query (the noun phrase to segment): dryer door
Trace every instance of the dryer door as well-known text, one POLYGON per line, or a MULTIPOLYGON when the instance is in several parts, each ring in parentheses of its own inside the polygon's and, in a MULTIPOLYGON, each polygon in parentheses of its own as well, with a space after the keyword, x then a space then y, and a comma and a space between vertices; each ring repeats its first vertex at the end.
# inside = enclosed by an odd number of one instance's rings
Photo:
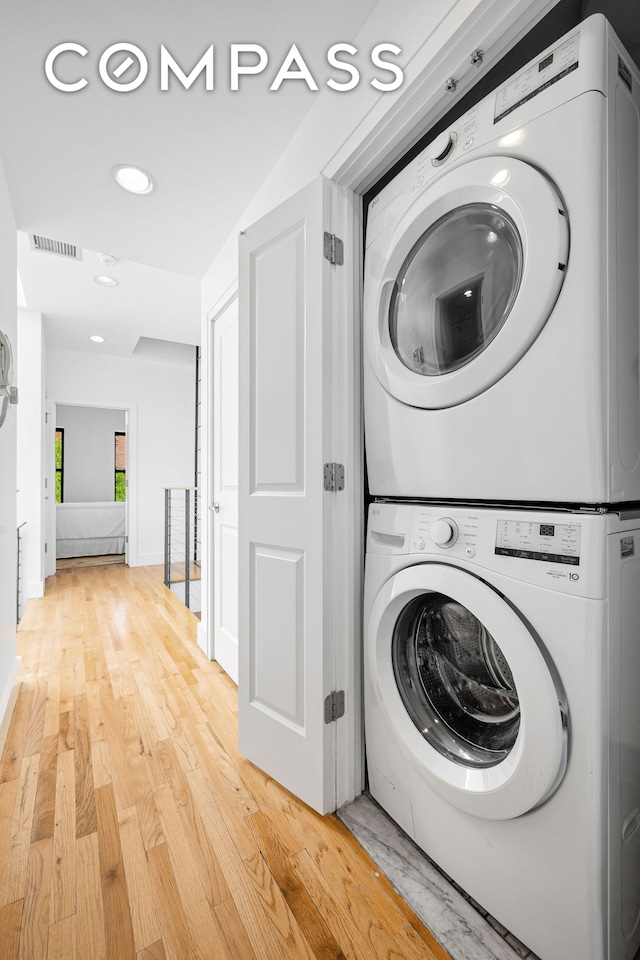
POLYGON ((472 160, 444 174, 413 200, 405 215, 388 230, 376 265, 372 265, 365 282, 365 335, 371 363, 383 387, 399 400, 412 406, 434 409, 457 405, 481 393, 506 374, 523 355, 545 325, 560 292, 568 259, 568 227, 563 205, 555 189, 541 173, 524 162, 505 157, 472 160))
POLYGON ((413 754, 415 767, 443 797, 462 810, 491 819, 509 819, 523 814, 545 800, 560 782, 566 765, 566 733, 561 695, 537 639, 509 603, 483 580, 454 566, 425 562, 400 571, 386 582, 373 603, 367 630, 368 655, 378 701, 399 738, 413 754))

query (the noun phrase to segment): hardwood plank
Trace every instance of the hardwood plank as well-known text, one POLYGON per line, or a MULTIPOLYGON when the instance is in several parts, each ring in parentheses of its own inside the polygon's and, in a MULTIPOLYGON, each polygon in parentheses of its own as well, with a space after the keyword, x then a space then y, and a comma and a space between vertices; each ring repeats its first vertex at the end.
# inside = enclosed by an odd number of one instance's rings
POLYGON ((365 910, 359 915, 357 890, 350 891, 350 896, 347 902, 333 891, 306 850, 291 857, 296 872, 311 898, 324 917, 326 922, 344 954, 347 960, 388 960, 395 952, 390 936, 383 930, 378 919, 365 910))
POLYGON ((147 852, 149 866, 159 910, 165 948, 169 960, 192 960, 190 939, 185 917, 181 908, 180 899, 166 844, 159 844, 147 852))
POLYGON ((110 750, 109 749, 109 744, 107 740, 98 740, 91 743, 91 752, 94 787, 95 789, 112 783, 110 750))
POLYGON ((226 960, 227 956, 218 936, 209 905, 195 867, 173 796, 168 786, 156 790, 156 799, 166 839, 166 844, 192 945, 194 960, 226 960))
POLYGON ((75 914, 50 925, 48 943, 47 960, 76 960, 77 956, 76 947, 76 924, 77 918, 75 914))
POLYGON ((22 764, 25 742, 29 726, 34 696, 34 691, 29 689, 23 684, 20 690, 15 706, 0 765, 0 784, 17 778, 22 764))
POLYGON ((19 937, 23 906, 24 901, 21 899, 8 904, 0 908, 0 960, 18 960, 19 937))
POLYGON ((363 859, 357 854, 353 853, 345 837, 338 828, 338 822, 329 820, 324 826, 324 835, 320 837, 319 832, 309 832, 306 848, 320 871, 334 891, 344 891, 344 898, 348 900, 351 887, 356 887, 360 895, 387 931, 392 936, 406 925, 406 918, 384 891, 374 874, 379 872, 368 869, 363 859), (334 830, 334 836, 327 836, 327 825, 334 830))
MULTIPOLYGON (((215 845, 222 868, 247 937, 259 960, 282 960, 290 956, 272 924, 271 919, 265 913, 262 899, 256 890, 256 883, 246 869, 245 864, 227 831, 226 826, 212 796, 208 782, 200 769, 187 772, 187 778, 207 831, 215 845)), ((256 848, 254 856, 259 856, 256 848)))
POLYGON ((89 712, 87 696, 83 695, 75 698, 75 800, 76 838, 80 838, 96 831, 97 827, 94 794, 94 780, 89 723, 89 712))
POLYGON ((24 756, 30 756, 40 753, 42 745, 48 691, 48 681, 44 676, 36 677, 33 684, 34 694, 30 719, 24 745, 24 756))
POLYGON ((31 844, 28 864, 27 881, 21 920, 18 955, 19 960, 45 960, 47 952, 49 923, 52 853, 52 841, 48 838, 31 844))
POLYGON ((198 766, 204 773, 212 791, 215 795, 217 808, 228 833, 242 858, 251 858, 257 851, 255 840, 245 821, 243 811, 237 807, 235 796, 231 796, 226 783, 207 747, 202 742, 195 748, 199 761, 198 766))
POLYGON ((101 884, 105 926, 105 937, 107 956, 125 960, 135 956, 135 950, 128 891, 119 834, 114 793, 111 784, 97 789, 95 794, 98 829, 98 843, 101 877, 101 884))
POLYGON ((248 822, 259 846, 261 856, 264 858, 305 939, 314 955, 323 960, 344 960, 344 954, 326 924, 303 884, 299 879, 270 824, 265 815, 259 812, 248 817, 248 822))
POLYGON ((98 839, 97 832, 78 839, 76 843, 76 855, 77 859, 76 882, 77 923, 76 928, 76 955, 83 960, 107 960, 99 858, 98 839))
POLYGON ((157 914, 157 907, 141 832, 135 806, 118 812, 118 823, 130 904, 135 947, 138 952, 161 940, 162 933, 157 914))
MULTIPOLYGON (((233 799, 241 815, 245 817, 259 810, 258 804, 251 792, 247 787, 222 742, 206 723, 197 727, 198 732, 206 745, 208 753, 213 761, 215 768, 218 772, 225 787, 225 793, 233 799)), ((233 754, 237 757, 237 746, 233 754)))
POLYGON ((89 722, 90 737, 91 743, 104 739, 104 721, 102 711, 102 706, 101 693, 103 682, 96 682, 86 684, 84 695, 86 696, 89 722))
POLYGON ((37 789, 36 793, 31 835, 31 843, 53 837, 55 806, 56 776, 58 757, 58 738, 57 733, 44 738, 40 758, 37 789))
POLYGON ((200 814, 194 802, 187 779, 179 763, 178 756, 170 741, 164 741, 158 745, 159 757, 165 771, 167 780, 179 813, 193 860, 202 886, 211 907, 229 898, 230 894, 213 845, 206 831, 200 814))
POLYGON ((158 941, 137 953, 137 960, 166 960, 167 956, 164 947, 163 939, 158 941))
MULTIPOLYGON (((40 757, 37 755, 24 758, 19 781, 14 781, 15 787, 14 803, 8 818, 2 822, 0 841, 0 905, 6 905, 25 896, 31 828, 37 786, 40 757)), ((10 785, 6 783, 0 790, 10 785)), ((0 812, 3 805, 0 800, 0 812)))
POLYGON ((264 915, 283 955, 294 960, 314 960, 314 955, 290 908, 289 904, 279 889, 264 857, 258 852, 250 859, 244 861, 245 869, 251 878, 264 910, 264 915))
POLYGON ((60 706, 60 681, 57 672, 56 664, 52 663, 51 668, 51 679, 48 684, 47 689, 47 699, 45 709, 45 718, 43 726, 43 740, 49 737, 57 735, 59 728, 60 706))
POLYGON ((58 741, 58 746, 59 752, 73 750, 75 747, 75 732, 74 709, 73 702, 71 707, 60 714, 59 720, 58 741))
POLYGON ((54 924, 72 915, 76 910, 75 896, 76 892, 75 885, 76 874, 75 853, 76 824, 75 811, 75 780, 74 751, 59 752, 57 767, 55 813, 53 840, 53 856, 51 886, 50 923, 54 924))
MULTIPOLYGON (((394 935, 393 940, 401 956, 409 960, 449 960, 448 954, 444 950, 427 931, 427 938, 418 930, 411 925, 408 925, 394 935)), ((426 929, 420 924, 423 931, 426 929)))
POLYGON ((233 899, 229 898, 216 905, 213 910, 214 917, 220 937, 226 948, 229 957, 245 960, 258 960, 257 956, 252 947, 246 934, 240 917, 233 899))
POLYGON ((118 809, 125 809, 135 804, 135 787, 129 777, 128 760, 120 728, 120 713, 118 700, 105 697, 102 701, 105 730, 105 739, 107 740, 110 760, 110 769, 114 793, 118 809))

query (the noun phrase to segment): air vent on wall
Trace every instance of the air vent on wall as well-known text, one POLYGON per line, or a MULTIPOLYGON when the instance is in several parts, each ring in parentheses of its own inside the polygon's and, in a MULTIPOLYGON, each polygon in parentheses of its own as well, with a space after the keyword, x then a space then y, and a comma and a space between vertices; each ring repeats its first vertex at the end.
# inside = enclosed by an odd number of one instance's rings
POLYGON ((73 244, 36 235, 30 235, 30 241, 32 249, 42 252, 53 254, 69 259, 82 260, 82 249, 73 244))

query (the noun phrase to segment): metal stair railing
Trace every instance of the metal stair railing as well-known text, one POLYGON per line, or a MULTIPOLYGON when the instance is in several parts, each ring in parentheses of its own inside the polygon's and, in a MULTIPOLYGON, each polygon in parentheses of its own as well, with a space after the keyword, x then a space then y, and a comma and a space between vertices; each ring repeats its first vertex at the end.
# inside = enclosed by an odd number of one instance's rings
POLYGON ((197 616, 201 609, 200 560, 201 555, 200 526, 197 521, 199 509, 199 491, 197 487, 190 488, 165 488, 165 533, 164 556, 164 584, 197 616))

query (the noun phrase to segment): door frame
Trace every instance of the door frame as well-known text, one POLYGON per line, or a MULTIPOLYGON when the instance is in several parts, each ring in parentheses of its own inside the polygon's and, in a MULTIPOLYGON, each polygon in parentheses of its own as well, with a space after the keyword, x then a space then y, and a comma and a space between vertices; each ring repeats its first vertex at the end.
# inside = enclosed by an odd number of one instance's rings
POLYGON ((222 297, 207 314, 207 332, 206 379, 207 385, 206 422, 201 425, 207 446, 205 487, 204 496, 207 520, 205 525, 207 533, 206 542, 207 577, 206 600, 206 630, 198 633, 198 641, 209 660, 215 660, 214 617, 215 599, 214 552, 214 524, 212 512, 210 508, 213 496, 214 456, 215 451, 212 433, 214 418, 213 358, 214 340, 214 324, 238 297, 239 293, 238 279, 231 285, 222 297))
MULTIPOLYGON (((137 471, 138 429, 137 404, 126 406, 110 403, 83 402, 56 397, 48 399, 52 405, 54 423, 53 428, 55 432, 56 409, 58 404, 69 406, 84 407, 123 411, 125 415, 126 451, 126 482, 127 496, 125 510, 125 562, 127 566, 134 567, 138 565, 137 509, 138 481, 137 471)), ((55 533, 55 513, 52 527, 55 533)), ((52 508, 55 512, 55 497, 52 508)))

